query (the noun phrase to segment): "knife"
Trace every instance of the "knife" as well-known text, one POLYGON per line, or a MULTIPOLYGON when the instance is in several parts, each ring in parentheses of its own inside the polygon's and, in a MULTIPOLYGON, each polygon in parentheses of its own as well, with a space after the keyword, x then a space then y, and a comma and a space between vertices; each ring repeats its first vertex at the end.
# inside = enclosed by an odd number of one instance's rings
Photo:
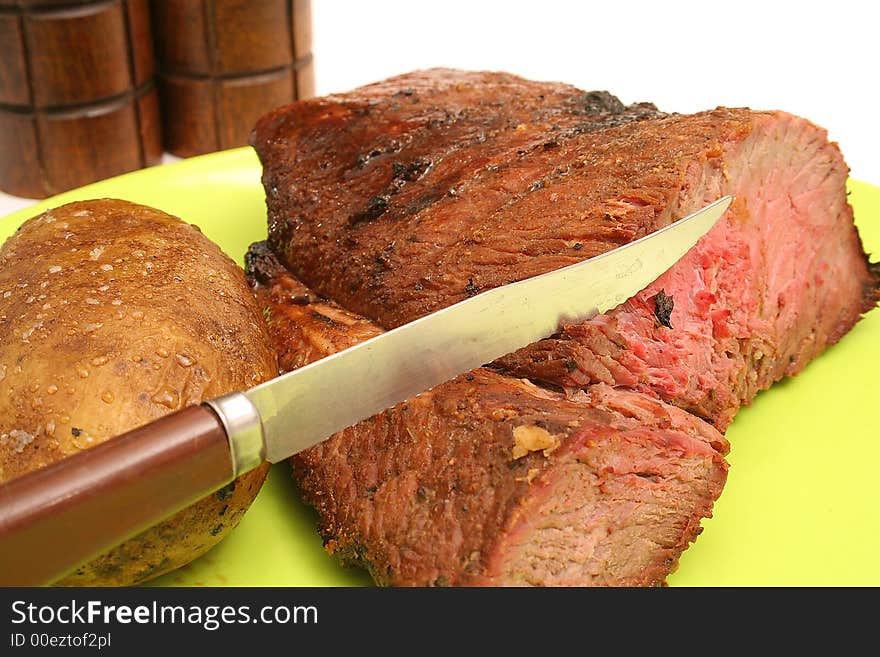
POLYGON ((724 197, 691 215, 642 238, 577 264, 486 291, 243 392, 236 392, 176 412, 0 486, 0 585, 35 585, 51 583, 82 564, 225 485, 266 461, 277 462, 312 446, 343 429, 448 380, 552 334, 562 322, 578 322, 614 308, 650 284, 684 255, 721 217, 733 199, 724 197))

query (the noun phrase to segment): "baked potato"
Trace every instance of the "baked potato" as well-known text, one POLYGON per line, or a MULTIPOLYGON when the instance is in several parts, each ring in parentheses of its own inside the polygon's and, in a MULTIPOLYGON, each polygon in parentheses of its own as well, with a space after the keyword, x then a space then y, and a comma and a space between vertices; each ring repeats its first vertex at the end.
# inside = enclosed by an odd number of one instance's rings
MULTIPOLYGON (((66 204, 28 220, 0 249, 0 482, 46 465, 178 409, 230 392, 249 388, 278 374, 277 360, 269 342, 264 321, 239 267, 196 227, 153 208, 110 198, 66 204)), ((147 580, 185 564, 208 550, 236 525, 262 486, 269 468, 268 463, 83 566, 57 583, 64 585, 130 585, 147 580)))

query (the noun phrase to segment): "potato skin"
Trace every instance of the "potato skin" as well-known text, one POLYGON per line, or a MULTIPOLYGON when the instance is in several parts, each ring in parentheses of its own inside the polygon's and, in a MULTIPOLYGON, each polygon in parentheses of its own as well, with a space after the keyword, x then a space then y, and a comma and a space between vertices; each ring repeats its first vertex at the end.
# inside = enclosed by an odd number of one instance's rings
MULTIPOLYGON (((29 220, 0 248, 0 482, 34 470, 183 407, 236 390, 249 388, 278 374, 277 362, 260 312, 239 267, 195 227, 155 209, 111 198, 66 204, 29 220)), ((268 468, 268 463, 78 569, 58 583, 65 585, 129 585, 150 579, 191 561, 217 543, 239 520, 263 484, 268 468)))

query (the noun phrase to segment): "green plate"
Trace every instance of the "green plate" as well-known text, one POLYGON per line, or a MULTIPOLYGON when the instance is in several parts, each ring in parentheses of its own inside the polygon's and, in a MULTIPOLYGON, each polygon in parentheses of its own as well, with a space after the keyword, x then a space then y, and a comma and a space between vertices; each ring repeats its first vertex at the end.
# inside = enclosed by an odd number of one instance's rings
MULTIPOLYGON (((671 585, 880 585, 880 497, 875 469, 880 461, 880 377, 874 369, 880 362, 880 311, 874 311, 797 377, 778 383, 739 414, 727 434, 731 444, 729 482, 696 544, 684 553, 678 571, 668 580, 671 585)), ((240 263, 249 244, 266 236, 266 213, 259 164, 251 148, 240 148, 120 176, 63 194, 0 219, 0 242, 10 235, 22 221, 44 210, 76 199, 115 197, 150 205, 192 221, 240 263)), ((341 586, 370 584, 370 578, 362 571, 342 569, 323 549, 314 528, 316 516, 302 505, 285 463, 271 469, 269 480, 238 527, 219 545, 191 564, 151 582, 160 585, 341 586)), ((851 200, 867 251, 880 251, 880 188, 851 180, 851 200)))

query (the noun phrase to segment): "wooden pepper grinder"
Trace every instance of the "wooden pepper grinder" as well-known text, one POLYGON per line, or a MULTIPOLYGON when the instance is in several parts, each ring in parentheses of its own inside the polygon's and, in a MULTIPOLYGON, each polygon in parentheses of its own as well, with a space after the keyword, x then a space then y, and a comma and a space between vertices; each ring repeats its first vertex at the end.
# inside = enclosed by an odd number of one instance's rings
POLYGON ((18 196, 41 198, 104 178, 158 163, 162 155, 157 95, 153 82, 154 65, 147 0, 0 0, 0 190, 18 196))
POLYGON ((184 157, 245 145, 256 120, 263 114, 278 106, 314 95, 314 76, 311 51, 311 17, 309 0, 155 0, 151 3, 154 35, 159 72, 158 76, 165 149, 174 154, 184 157))

